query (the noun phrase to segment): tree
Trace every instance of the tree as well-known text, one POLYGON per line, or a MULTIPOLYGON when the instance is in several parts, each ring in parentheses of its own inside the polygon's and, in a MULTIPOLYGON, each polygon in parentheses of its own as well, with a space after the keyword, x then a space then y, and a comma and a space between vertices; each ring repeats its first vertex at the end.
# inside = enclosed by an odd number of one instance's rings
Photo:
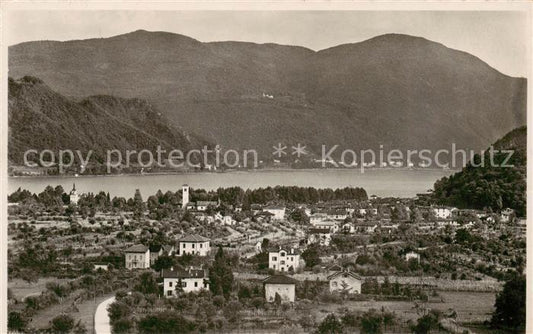
POLYGON ((174 266, 175 262, 173 257, 167 256, 161 256, 157 258, 152 267, 156 272, 158 272, 164 269, 168 269, 174 266))
POLYGON ((324 320, 319 324, 317 332, 319 334, 341 334, 344 332, 344 328, 343 324, 339 321, 335 315, 336 314, 328 314, 324 320))
POLYGON ((131 310, 130 306, 125 303, 121 301, 115 301, 115 302, 110 305, 109 305, 107 309, 110 320, 113 322, 125 317, 131 314, 131 310))
POLYGON ((22 315, 22 314, 18 312, 12 311, 13 312, 9 312, 8 319, 8 329, 11 331, 18 331, 22 332, 24 329, 26 325, 27 321, 22 315))
POLYGON ((418 319, 417 325, 414 326, 413 330, 415 334, 426 334, 435 329, 439 329, 440 327, 439 318, 440 320, 440 314, 437 310, 432 310, 427 314, 418 319))
POLYGON ((282 301, 282 299, 280 295, 277 292, 275 293, 274 304, 278 306, 281 305, 282 301))
POLYGON ((295 210, 291 212, 289 216, 291 220, 299 224, 305 224, 309 222, 309 218, 303 209, 295 209, 295 210))
POLYGON ((139 189, 136 189, 133 200, 132 207, 131 209, 133 210, 135 219, 138 219, 142 217, 146 207, 139 189))
POLYGON ((379 334, 383 333, 382 316, 373 309, 372 309, 362 315, 361 320, 361 334, 379 334))
POLYGON ((194 323, 181 315, 171 311, 167 311, 159 313, 151 314, 139 320, 138 327, 140 333, 156 333, 177 334, 193 332, 196 327, 194 323))
POLYGON ((61 315, 57 316, 51 320, 51 329, 52 329, 54 333, 67 333, 71 331, 74 327, 75 323, 74 324, 74 320, 71 316, 67 315, 61 315))
POLYGON ((223 295, 227 299, 229 299, 233 283, 233 275, 232 268, 221 246, 219 246, 213 265, 209 273, 210 289, 214 295, 223 295))
POLYGON ((268 238, 263 238, 261 245, 261 251, 264 252, 268 252, 268 249, 270 241, 268 238))
POLYGON ((157 294, 158 292, 158 286, 152 274, 153 273, 146 272, 142 274, 141 275, 139 284, 135 286, 135 290, 140 292, 144 294, 157 294))
POLYGON ((133 321, 127 318, 120 318, 112 323, 112 332, 115 334, 120 334, 125 333, 123 334, 131 333, 133 328, 133 321))
POLYGON ((496 299, 495 306, 496 309, 492 316, 491 323, 493 327, 507 329, 517 332, 523 332, 525 328, 526 318, 526 279, 524 275, 515 274, 511 279, 506 282, 502 290, 498 295, 496 299))
POLYGON ((316 245, 310 245, 302 254, 302 258, 304 259, 306 266, 310 268, 321 263, 321 260, 319 255, 318 246, 316 245))

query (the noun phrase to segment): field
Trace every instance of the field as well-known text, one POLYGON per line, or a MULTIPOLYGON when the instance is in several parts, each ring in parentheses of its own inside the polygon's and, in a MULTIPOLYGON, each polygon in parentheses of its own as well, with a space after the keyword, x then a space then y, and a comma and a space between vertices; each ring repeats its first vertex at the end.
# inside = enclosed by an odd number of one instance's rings
POLYGON ((21 279, 13 279, 8 281, 8 287, 15 298, 21 300, 27 297, 32 296, 38 296, 42 292, 46 290, 46 284, 50 282, 61 283, 59 284, 69 281, 69 279, 47 278, 40 278, 35 282, 29 283, 21 279))
POLYGON ((490 319, 490 315, 494 310, 495 294, 484 292, 438 292, 442 298, 443 302, 434 302, 422 303, 418 302, 418 308, 414 302, 402 301, 348 301, 341 305, 337 304, 315 304, 311 312, 316 315, 317 319, 322 319, 329 313, 345 307, 351 310, 357 310, 363 312, 373 308, 379 310, 383 307, 385 310, 394 311, 401 318, 405 320, 417 320, 422 314, 422 309, 436 309, 446 312, 451 309, 457 312, 457 323, 472 322, 480 322, 490 319))

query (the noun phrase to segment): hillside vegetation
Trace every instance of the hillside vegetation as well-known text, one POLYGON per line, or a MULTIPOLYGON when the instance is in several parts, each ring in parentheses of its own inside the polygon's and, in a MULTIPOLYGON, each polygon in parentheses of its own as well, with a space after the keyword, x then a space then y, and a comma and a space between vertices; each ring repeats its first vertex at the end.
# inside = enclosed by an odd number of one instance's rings
POLYGON ((55 90, 65 96, 80 98, 92 95, 106 95, 144 99, 157 108, 174 124, 224 147, 235 149, 254 148, 264 154, 265 159, 272 159, 272 146, 280 142, 290 145, 304 144, 315 157, 321 154, 322 144, 359 150, 369 148, 377 149, 381 143, 385 149, 447 149, 453 141, 459 148, 482 149, 514 128, 525 125, 526 107, 526 79, 505 76, 474 56, 419 37, 397 34, 382 35, 359 43, 341 45, 321 51, 314 51, 303 47, 239 42, 220 42, 204 43, 175 33, 139 31, 113 37, 62 42, 50 41, 27 42, 9 47, 9 75, 16 78, 28 75, 40 77, 55 90))
POLYGON ((443 178, 435 183, 434 190, 434 196, 438 202, 463 208, 492 208, 495 212, 507 207, 516 210, 518 216, 526 216, 526 186, 527 130, 525 126, 514 130, 493 144, 494 150, 514 150, 513 156, 505 163, 514 167, 498 167, 507 159, 508 153, 498 152, 494 154, 495 167, 490 164, 489 151, 485 152, 485 166, 475 167, 481 164, 482 159, 478 155, 474 160, 474 164, 470 163, 460 172, 443 178))

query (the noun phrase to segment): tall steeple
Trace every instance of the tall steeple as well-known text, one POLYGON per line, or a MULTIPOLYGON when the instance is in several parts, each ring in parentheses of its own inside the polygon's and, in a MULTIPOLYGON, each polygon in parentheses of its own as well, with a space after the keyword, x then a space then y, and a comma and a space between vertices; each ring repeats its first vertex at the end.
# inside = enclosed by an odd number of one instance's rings
POLYGON ((186 184, 185 183, 182 187, 182 208, 185 209, 187 204, 189 203, 189 186, 186 184))
POLYGON ((69 199, 71 204, 77 204, 79 199, 79 194, 77 192, 76 187, 74 182, 73 184, 73 188, 70 193, 69 199))

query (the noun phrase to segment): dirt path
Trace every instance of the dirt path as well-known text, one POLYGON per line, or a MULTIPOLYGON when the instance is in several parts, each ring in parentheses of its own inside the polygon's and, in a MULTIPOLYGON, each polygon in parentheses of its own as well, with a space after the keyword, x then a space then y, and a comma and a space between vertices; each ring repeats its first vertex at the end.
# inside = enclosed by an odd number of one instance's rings
POLYGON ((76 322, 79 320, 84 324, 87 330, 87 333, 93 333, 94 323, 94 315, 99 304, 103 301, 113 296, 112 294, 107 295, 96 298, 96 300, 92 299, 87 300, 76 305, 77 310, 73 309, 72 304, 73 298, 68 298, 60 304, 57 304, 40 311, 33 315, 29 326, 38 329, 47 327, 53 318, 61 314, 69 314, 76 322))
POLYGON ((94 320, 94 334, 110 334, 111 330, 110 321, 107 309, 109 305, 111 305, 115 300, 114 296, 107 299, 100 303, 96 309, 94 320))

